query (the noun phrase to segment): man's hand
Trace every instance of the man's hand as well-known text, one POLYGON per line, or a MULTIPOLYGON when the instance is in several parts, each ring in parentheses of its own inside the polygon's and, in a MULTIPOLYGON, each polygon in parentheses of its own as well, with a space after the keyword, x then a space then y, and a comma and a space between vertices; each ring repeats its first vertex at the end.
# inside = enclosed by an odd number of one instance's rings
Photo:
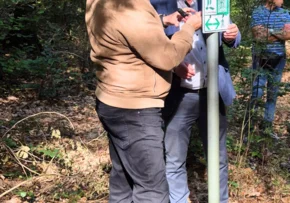
POLYGON ((239 30, 236 24, 230 24, 225 32, 223 32, 223 36, 224 40, 228 41, 226 42, 230 42, 234 40, 235 40, 239 32, 239 30))
POLYGON ((178 66, 175 68, 174 69, 174 73, 175 71, 176 75, 183 79, 188 79, 194 76, 195 74, 195 70, 192 66, 192 65, 185 62, 182 63, 178 66))
POLYGON ((288 23, 289 24, 285 24, 283 29, 284 35, 284 41, 289 40, 290 40, 290 24, 288 23))
MULTIPOLYGON (((173 13, 169 15, 163 17, 163 22, 165 26, 173 25, 175 26, 179 26, 179 22, 184 19, 180 14, 180 13, 176 11, 176 12, 173 13)), ((194 12, 194 9, 190 8, 183 8, 184 11, 188 13, 194 12)))
POLYGON ((186 19, 186 23, 187 23, 194 27, 195 30, 198 30, 201 26, 202 23, 201 12, 197 12, 189 16, 187 20, 186 19))

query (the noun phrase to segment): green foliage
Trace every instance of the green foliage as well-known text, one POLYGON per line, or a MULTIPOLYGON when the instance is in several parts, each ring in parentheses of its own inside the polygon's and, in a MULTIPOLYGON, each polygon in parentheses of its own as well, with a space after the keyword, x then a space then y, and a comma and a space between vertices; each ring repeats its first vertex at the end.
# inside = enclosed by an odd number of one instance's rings
POLYGON ((35 198, 35 196, 33 192, 34 191, 30 191, 18 190, 17 192, 16 190, 16 195, 17 195, 23 199, 21 200, 26 200, 30 202, 34 202, 35 198))
POLYGON ((233 188, 238 189, 239 188, 239 184, 237 182, 233 181, 229 181, 229 187, 235 187, 233 188))
POLYGON ((79 189, 75 191, 58 192, 54 194, 55 201, 56 200, 60 200, 64 198, 69 199, 67 200, 71 203, 77 203, 79 199, 80 200, 84 195, 84 194, 83 190, 79 189))
POLYGON ((61 157, 59 153, 59 150, 57 149, 52 149, 54 150, 48 149, 38 149, 37 151, 41 153, 43 153, 44 156, 47 156, 51 158, 55 158, 56 157, 60 158, 61 157))
POLYGON ((290 10, 290 1, 286 0, 284 0, 284 7, 289 10, 290 10))
POLYGON ((13 139, 9 138, 4 138, 4 141, 7 146, 11 148, 16 148, 17 146, 17 144, 13 139))
POLYGON ((10 178, 12 179, 13 178, 18 178, 22 176, 23 175, 22 171, 14 171, 12 172, 7 172, 3 174, 5 176, 3 177, 10 178))
POLYGON ((85 2, 75 0, 71 1, 65 0, 58 1, 54 0, 40 0, 36 1, 18 0, 0 1, 0 83, 2 78, 6 84, 11 83, 13 85, 7 85, 7 88, 34 89, 39 97, 44 99, 55 98, 66 94, 71 93, 71 89, 74 89, 73 93, 79 93, 76 91, 82 87, 83 78, 81 73, 86 73, 85 69, 87 65, 87 57, 82 56, 87 53, 88 40, 83 36, 86 32, 84 20, 85 2), (36 32, 40 46, 33 44, 25 43, 19 47, 10 47, 8 50, 6 45, 4 46, 3 42, 11 44, 11 38, 6 38, 11 35, 20 39, 30 39, 32 35, 26 33, 31 31, 36 32), (20 8, 26 14, 22 17, 15 17, 15 10, 20 8), (32 12, 25 11, 28 4, 33 8, 32 12), (79 64, 78 68, 72 67, 79 64))
POLYGON ((26 198, 27 193, 23 191, 19 191, 19 193, 18 193, 20 197, 24 198, 25 196, 26 198))
MULTIPOLYGON (((247 111, 251 95, 253 81, 257 75, 261 73, 252 69, 252 50, 253 38, 250 25, 252 10, 263 3, 263 1, 255 0, 231 0, 231 18, 238 26, 242 35, 242 42, 239 48, 233 51, 232 49, 225 49, 228 62, 229 60, 231 74, 234 81, 236 91, 238 95, 234 103, 228 110, 228 118, 230 122, 229 129, 229 135, 227 138, 227 148, 232 157, 231 161, 239 166, 245 166, 250 167, 254 170, 258 168, 261 163, 266 165, 271 159, 271 153, 275 153, 279 154, 279 158, 283 158, 286 154, 278 151, 279 149, 285 147, 286 143, 281 140, 278 141, 273 138, 273 128, 268 128, 263 125, 263 117, 265 97, 261 99, 257 100, 258 108, 255 110, 247 111), (247 116, 251 117, 251 122, 248 123, 247 116), (243 139, 245 135, 247 135, 247 139, 243 139)), ((283 96, 289 93, 289 84, 280 82, 279 86, 280 86, 279 96, 283 96)), ((234 191, 240 189, 236 182, 229 181, 230 189, 234 191)), ((289 8, 290 1, 284 1, 285 7, 289 8)), ((286 122, 284 126, 287 126, 286 122)), ((278 162, 282 160, 277 160, 278 162)), ((279 170, 279 168, 274 170, 279 170)))

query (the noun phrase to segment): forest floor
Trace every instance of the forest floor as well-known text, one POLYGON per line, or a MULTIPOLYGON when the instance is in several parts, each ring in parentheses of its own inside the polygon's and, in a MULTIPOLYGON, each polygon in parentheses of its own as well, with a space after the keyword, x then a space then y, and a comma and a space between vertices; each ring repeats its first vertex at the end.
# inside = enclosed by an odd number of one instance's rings
MULTIPOLYGON (((108 179, 111 166, 108 148, 108 140, 95 111, 94 91, 85 91, 77 96, 66 97, 55 100, 36 100, 33 92, 27 91, 14 91, 9 96, 0 98, 0 134, 2 138, 0 145, 0 202, 7 203, 30 202, 44 203, 51 202, 77 202, 81 203, 88 202, 107 203, 108 195, 108 179)), ((290 164, 289 135, 290 107, 290 92, 278 98, 277 109, 275 120, 275 129, 278 133, 279 140, 257 140, 253 143, 244 144, 240 141, 241 123, 234 119, 240 115, 232 115, 230 121, 228 135, 230 203, 290 203, 290 167, 286 164, 290 164)), ((201 155, 198 159, 188 159, 189 184, 191 191, 190 199, 192 203, 207 203, 207 194, 206 171, 203 159, 201 155)), ((290 82, 290 72, 288 67, 283 76, 283 82, 290 82)))

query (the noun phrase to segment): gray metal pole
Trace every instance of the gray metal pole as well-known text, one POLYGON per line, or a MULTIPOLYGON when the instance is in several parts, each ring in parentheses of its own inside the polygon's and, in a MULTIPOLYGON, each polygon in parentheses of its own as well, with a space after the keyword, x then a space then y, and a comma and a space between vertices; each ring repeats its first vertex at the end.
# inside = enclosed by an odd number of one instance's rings
POLYGON ((208 187, 209 203, 219 203, 220 199, 219 170, 219 104, 218 81, 218 53, 219 49, 218 48, 219 44, 218 33, 213 33, 208 36, 207 41, 207 52, 208 74, 208 89, 207 93, 208 125, 207 127, 208 131, 208 187))

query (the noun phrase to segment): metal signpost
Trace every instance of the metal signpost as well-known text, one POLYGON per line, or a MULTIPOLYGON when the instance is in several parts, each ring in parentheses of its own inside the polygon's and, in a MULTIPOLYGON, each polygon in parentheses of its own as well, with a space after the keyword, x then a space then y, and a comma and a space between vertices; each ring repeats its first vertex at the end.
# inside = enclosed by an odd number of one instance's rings
POLYGON ((208 127, 207 125, 208 135, 208 153, 207 151, 208 159, 208 193, 209 203, 219 203, 219 193, 220 189, 219 184, 219 108, 218 73, 218 32, 210 35, 207 39, 207 50, 208 72, 208 82, 207 101, 208 127))
POLYGON ((208 81, 207 101, 208 115, 208 183, 208 203, 219 203, 220 199, 219 168, 219 102, 218 79, 218 66, 219 36, 219 32, 225 31, 230 23, 230 0, 203 0, 202 10, 203 28, 203 33, 212 33, 207 35, 206 40, 207 47, 208 81))

